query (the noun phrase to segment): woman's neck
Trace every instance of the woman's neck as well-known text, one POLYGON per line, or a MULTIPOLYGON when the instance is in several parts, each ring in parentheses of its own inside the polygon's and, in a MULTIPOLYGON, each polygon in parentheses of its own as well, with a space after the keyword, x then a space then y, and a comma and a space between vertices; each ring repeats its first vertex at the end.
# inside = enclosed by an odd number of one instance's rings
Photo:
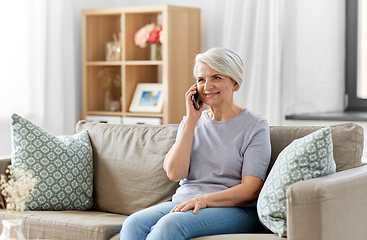
POLYGON ((220 108, 210 107, 210 108, 207 112, 208 115, 212 120, 221 121, 227 120, 235 117, 244 109, 238 106, 239 105, 234 104, 234 105, 228 108, 220 108))

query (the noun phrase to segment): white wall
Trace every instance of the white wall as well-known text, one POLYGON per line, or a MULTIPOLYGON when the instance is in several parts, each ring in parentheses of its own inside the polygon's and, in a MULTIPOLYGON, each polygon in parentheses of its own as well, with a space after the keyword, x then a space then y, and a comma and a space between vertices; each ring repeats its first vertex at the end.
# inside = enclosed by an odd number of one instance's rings
POLYGON ((287 14, 288 22, 286 27, 285 46, 284 81, 283 91, 284 114, 296 114, 335 111, 342 111, 343 107, 345 59, 345 0, 298 0, 296 1, 287 1, 287 14))
MULTIPOLYGON (((340 111, 344 111, 344 103, 343 103, 345 87, 344 83, 345 79, 345 1, 341 0, 296 0, 298 1, 287 1, 287 25, 285 49, 284 78, 283 95, 284 115, 293 114, 314 113, 340 111)), ((284 117, 283 125, 315 125, 324 126, 345 123, 342 121, 321 121, 287 120, 284 117)), ((365 141, 364 142, 364 151, 362 161, 367 163, 367 122, 356 122, 364 128, 365 141)))

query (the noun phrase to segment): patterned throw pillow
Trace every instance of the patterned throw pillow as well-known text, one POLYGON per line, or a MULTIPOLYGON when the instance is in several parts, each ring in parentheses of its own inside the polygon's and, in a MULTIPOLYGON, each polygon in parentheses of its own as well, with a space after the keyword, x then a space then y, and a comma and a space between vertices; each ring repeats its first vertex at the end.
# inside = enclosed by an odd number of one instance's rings
POLYGON ((12 164, 14 168, 22 168, 30 171, 37 180, 37 183, 31 198, 26 205, 26 210, 87 210, 91 208, 93 204, 92 194, 93 192, 93 154, 88 132, 84 131, 72 136, 62 136, 56 137, 50 133, 18 115, 14 114, 12 118, 12 164))
POLYGON ((336 167, 333 157, 333 147, 330 127, 326 127, 312 133, 302 138, 295 140, 280 153, 266 180, 258 198, 257 209, 260 220, 264 226, 281 237, 287 236, 286 215, 287 215, 286 202, 286 191, 289 186, 297 182, 330 174, 335 173, 336 167))

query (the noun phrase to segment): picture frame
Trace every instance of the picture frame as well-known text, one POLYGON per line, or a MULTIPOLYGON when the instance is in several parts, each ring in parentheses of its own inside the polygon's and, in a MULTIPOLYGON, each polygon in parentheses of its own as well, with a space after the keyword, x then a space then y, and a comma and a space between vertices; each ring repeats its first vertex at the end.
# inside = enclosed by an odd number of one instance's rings
POLYGON ((162 112, 163 104, 163 87, 162 83, 139 83, 136 88, 129 110, 131 112, 141 112, 158 113, 162 112))

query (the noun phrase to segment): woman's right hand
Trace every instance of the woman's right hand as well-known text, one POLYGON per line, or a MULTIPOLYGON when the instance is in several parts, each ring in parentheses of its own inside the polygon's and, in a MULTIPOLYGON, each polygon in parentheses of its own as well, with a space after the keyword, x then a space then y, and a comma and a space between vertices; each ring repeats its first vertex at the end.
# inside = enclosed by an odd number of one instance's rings
POLYGON ((192 98, 193 96, 197 91, 197 84, 193 84, 186 93, 185 95, 186 99, 186 118, 189 119, 197 121, 200 117, 202 112, 203 106, 203 102, 200 103, 199 110, 196 110, 194 106, 192 98))

